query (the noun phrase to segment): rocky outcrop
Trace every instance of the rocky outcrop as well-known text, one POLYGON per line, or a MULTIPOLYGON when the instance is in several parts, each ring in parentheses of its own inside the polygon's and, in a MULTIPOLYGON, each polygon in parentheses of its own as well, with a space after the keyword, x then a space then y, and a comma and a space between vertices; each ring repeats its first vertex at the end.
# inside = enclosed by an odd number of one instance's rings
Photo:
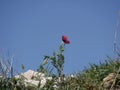
POLYGON ((111 73, 103 79, 103 84, 105 88, 107 88, 110 89, 111 87, 115 88, 114 90, 120 90, 120 83, 119 82, 120 82, 120 75, 119 74, 111 73), (117 88, 117 89, 116 89, 117 88))
POLYGON ((33 85, 38 86, 39 84, 41 88, 44 87, 45 83, 46 85, 46 80, 50 80, 53 78, 51 77, 45 77, 45 74, 31 70, 29 70, 25 72, 20 74, 21 75, 16 75, 15 78, 18 79, 22 78, 26 87, 29 85, 33 85))

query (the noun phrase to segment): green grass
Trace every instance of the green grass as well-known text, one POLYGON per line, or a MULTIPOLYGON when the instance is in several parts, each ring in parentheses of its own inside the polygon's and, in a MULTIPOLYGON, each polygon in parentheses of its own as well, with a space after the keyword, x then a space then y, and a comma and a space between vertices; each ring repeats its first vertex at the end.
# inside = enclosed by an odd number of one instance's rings
MULTIPOLYGON (((62 89, 65 90, 110 90, 111 87, 111 90, 115 90, 115 88, 119 88, 120 84, 120 80, 119 76, 120 78, 119 72, 120 74, 119 70, 120 66, 120 60, 119 58, 115 61, 109 58, 106 59, 108 60, 105 60, 102 64, 101 61, 98 65, 96 64, 91 64, 89 68, 87 68, 80 72, 78 72, 74 74, 76 76, 74 77, 67 77, 65 81, 63 82, 62 89), (114 73, 114 75, 110 80, 110 84, 109 81, 108 82, 109 86, 105 86, 103 80, 106 77, 110 74, 113 73, 114 73)), ((47 85, 48 87, 50 83, 50 85, 55 84, 53 83, 51 84, 51 82, 48 82, 47 85)), ((52 90, 54 89, 49 89, 52 90)))
MULTIPOLYGON (((120 66, 120 58, 118 57, 119 58, 115 61, 109 58, 103 62, 101 62, 98 64, 90 64, 89 68, 85 68, 84 70, 80 72, 74 73, 74 77, 67 76, 63 76, 64 80, 63 78, 62 86, 62 90, 115 90, 115 89, 120 87, 120 74, 119 70, 120 66), (111 78, 108 82, 109 85, 107 86, 104 85, 103 79, 109 75, 110 73, 114 73, 114 77, 111 78)), ((0 78, 0 90, 59 90, 59 87, 55 88, 54 89, 55 84, 57 86, 59 86, 58 83, 54 83, 57 82, 57 77, 58 76, 54 75, 52 80, 48 80, 46 84, 42 89, 38 87, 32 86, 25 87, 25 85, 23 83, 22 77, 21 79, 9 78, 8 77, 4 78, 0 78)))

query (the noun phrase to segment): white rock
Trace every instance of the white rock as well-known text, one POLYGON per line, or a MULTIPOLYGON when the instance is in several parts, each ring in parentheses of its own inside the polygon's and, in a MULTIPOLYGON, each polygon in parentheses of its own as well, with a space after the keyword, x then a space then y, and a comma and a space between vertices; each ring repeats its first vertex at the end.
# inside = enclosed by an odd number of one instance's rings
POLYGON ((57 85, 53 85, 53 88, 58 89, 58 86, 57 85))
POLYGON ((37 86, 38 86, 40 82, 36 80, 24 80, 25 86, 28 86, 30 84, 37 86))
POLYGON ((47 80, 52 80, 52 77, 46 77, 47 80))
POLYGON ((52 77, 45 77, 45 74, 37 72, 32 70, 29 70, 25 72, 20 74, 21 75, 16 75, 15 78, 17 79, 21 78, 21 76, 25 77, 24 82, 26 87, 27 86, 30 84, 38 86, 40 82, 41 87, 40 85, 41 88, 44 87, 45 83, 46 85, 46 79, 52 79, 52 77))
POLYGON ((69 76, 72 78, 76 77, 72 74, 69 76))
POLYGON ((30 70, 28 70, 28 71, 21 74, 22 75, 27 79, 29 80, 32 79, 33 75, 34 75, 34 71, 30 70))
POLYGON ((40 85, 41 83, 41 88, 46 84, 46 80, 47 79, 43 78, 42 77, 41 81, 40 85))
POLYGON ((20 75, 16 75, 15 78, 18 79, 20 78, 20 75))
POLYGON ((1 76, 0 74, 0 78, 3 78, 2 74, 1 76))

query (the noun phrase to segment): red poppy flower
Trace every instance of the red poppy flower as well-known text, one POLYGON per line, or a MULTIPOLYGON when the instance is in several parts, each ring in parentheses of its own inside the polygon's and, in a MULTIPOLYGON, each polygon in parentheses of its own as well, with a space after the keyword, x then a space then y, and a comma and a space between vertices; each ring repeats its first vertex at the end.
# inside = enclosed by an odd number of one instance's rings
POLYGON ((70 44, 70 41, 66 38, 68 37, 63 35, 62 37, 62 41, 66 44, 70 44))

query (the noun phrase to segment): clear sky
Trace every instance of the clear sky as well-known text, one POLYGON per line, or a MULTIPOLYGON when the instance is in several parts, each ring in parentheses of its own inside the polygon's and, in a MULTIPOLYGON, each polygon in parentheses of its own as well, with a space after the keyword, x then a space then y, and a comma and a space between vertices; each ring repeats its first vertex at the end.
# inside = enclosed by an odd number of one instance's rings
MULTIPOLYGON (((118 16, 118 12, 120 9, 120 0, 0 0, 0 50, 1 56, 7 56, 9 51, 10 56, 14 56, 14 60, 13 64, 16 70, 20 71, 21 69, 21 64, 24 64, 25 68, 25 70, 31 69, 35 70, 40 66, 38 65, 42 62, 44 54, 45 55, 52 55, 53 51, 58 51, 58 47, 61 42, 61 36, 64 35, 68 36, 68 40, 69 39, 71 43, 68 45, 67 44, 65 50, 64 54, 65 56, 65 60, 64 73, 66 74, 75 72, 79 70, 83 70, 84 67, 88 67, 90 62, 91 63, 98 63, 105 60, 107 55, 113 58, 113 46, 114 32, 116 23, 118 16)), ((117 35, 117 46, 119 50, 120 48, 120 25, 119 28, 117 35)))

